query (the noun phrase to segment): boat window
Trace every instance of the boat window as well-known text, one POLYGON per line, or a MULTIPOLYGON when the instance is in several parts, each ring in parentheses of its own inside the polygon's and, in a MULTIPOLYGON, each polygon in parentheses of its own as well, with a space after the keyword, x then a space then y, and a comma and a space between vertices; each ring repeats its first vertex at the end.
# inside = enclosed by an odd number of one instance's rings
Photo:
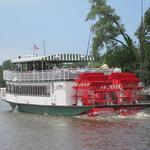
POLYGON ((21 86, 18 86, 18 94, 22 94, 21 88, 22 90, 21 86))
POLYGON ((71 59, 75 60, 75 54, 73 54, 73 58, 71 59))
POLYGON ((61 53, 60 58, 60 60, 63 60, 63 55, 61 53))
POLYGON ((26 95, 27 94, 26 91, 26 85, 24 88, 24 94, 26 95))
POLYGON ((29 95, 30 95, 31 90, 31 86, 29 86, 28 96, 29 95))
POLYGON ((36 90, 34 85, 33 88, 33 95, 36 95, 35 90, 36 90))
POLYGON ((44 86, 32 86, 28 85, 30 86, 24 85, 25 86, 15 85, 8 85, 10 84, 6 85, 6 89, 7 93, 22 95, 29 95, 33 96, 31 95, 38 96, 50 96, 50 85, 44 86))
POLYGON ((46 93, 44 93, 48 96, 50 96, 50 86, 46 86, 46 93))
POLYGON ((12 85, 11 87, 11 91, 14 95, 14 85, 12 85))
POLYGON ((18 94, 18 86, 16 86, 16 94, 18 94))
POLYGON ((64 54, 64 60, 66 60, 66 54, 64 54))
POLYGON ((42 95, 45 95, 45 90, 43 85, 42 88, 42 95))
POLYGON ((30 95, 32 95, 32 86, 30 86, 30 95))
POLYGON ((38 89, 36 85, 35 88, 35 95, 38 95, 38 89))
POLYGON ((79 56, 80 55, 76 54, 76 58, 74 59, 79 60, 79 56))
POLYGON ((21 88, 22 94, 24 94, 23 91, 23 85, 21 88))
POLYGON ((15 95, 17 92, 17 88, 16 85, 14 90, 15 92, 14 91, 15 95))
POLYGON ((70 54, 70 60, 74 59, 72 58, 72 54, 70 54))
POLYGON ((67 54, 67 60, 69 60, 69 54, 67 54))
POLYGON ((27 95, 29 95, 29 86, 27 86, 27 95))
POLYGON ((42 87, 40 85, 39 90, 40 88, 39 93, 40 97, 42 94, 42 87))

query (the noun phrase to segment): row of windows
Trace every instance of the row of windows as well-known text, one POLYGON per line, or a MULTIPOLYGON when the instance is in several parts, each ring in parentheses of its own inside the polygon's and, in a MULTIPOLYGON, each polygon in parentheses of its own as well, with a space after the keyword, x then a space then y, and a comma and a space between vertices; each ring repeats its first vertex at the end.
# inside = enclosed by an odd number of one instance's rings
POLYGON ((22 95, 26 95, 41 96, 50 96, 50 87, 49 85, 45 86, 25 86, 11 85, 7 85, 6 88, 6 92, 12 94, 22 95))

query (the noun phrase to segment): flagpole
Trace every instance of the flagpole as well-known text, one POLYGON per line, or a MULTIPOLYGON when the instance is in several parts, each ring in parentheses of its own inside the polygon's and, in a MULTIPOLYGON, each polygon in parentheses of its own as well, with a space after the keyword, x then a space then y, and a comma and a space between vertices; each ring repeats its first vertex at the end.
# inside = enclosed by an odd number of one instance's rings
POLYGON ((43 43, 44 55, 45 57, 46 53, 45 42, 45 41, 44 39, 43 43))

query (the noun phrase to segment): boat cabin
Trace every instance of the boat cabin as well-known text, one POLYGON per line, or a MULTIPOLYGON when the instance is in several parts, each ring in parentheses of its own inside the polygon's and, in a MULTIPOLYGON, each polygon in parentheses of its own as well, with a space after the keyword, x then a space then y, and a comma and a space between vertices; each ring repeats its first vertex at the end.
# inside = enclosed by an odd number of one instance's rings
POLYGON ((88 64, 88 63, 93 61, 95 59, 92 57, 79 54, 59 54, 55 55, 45 56, 40 57, 36 56, 28 56, 23 58, 19 56, 17 59, 11 61, 11 70, 5 70, 3 74, 4 74, 4 79, 7 81, 17 81, 24 82, 29 81, 27 82, 34 81, 45 81, 70 80, 75 79, 78 75, 80 73, 84 70, 81 68, 85 68, 88 64))
POLYGON ((12 60, 11 62, 12 64, 11 71, 18 71, 22 72, 27 71, 45 71, 53 69, 59 68, 59 69, 67 67, 76 67, 77 65, 76 66, 77 62, 79 66, 79 62, 83 62, 80 64, 82 67, 83 63, 86 65, 88 64, 86 63, 94 60, 91 56, 87 56, 79 54, 56 54, 58 55, 54 55, 39 57, 35 55, 36 56, 28 56, 24 58, 23 58, 19 56, 18 59, 12 60))

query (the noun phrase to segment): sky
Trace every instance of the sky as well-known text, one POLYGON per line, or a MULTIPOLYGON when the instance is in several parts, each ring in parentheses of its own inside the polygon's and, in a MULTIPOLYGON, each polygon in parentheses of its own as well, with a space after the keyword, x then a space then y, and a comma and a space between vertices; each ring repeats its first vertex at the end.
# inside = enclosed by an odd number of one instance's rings
MULTIPOLYGON (((90 5, 87 0, 0 0, 0 63, 5 60, 15 58, 19 56, 32 55, 35 51, 33 48, 33 44, 40 48, 36 52, 39 55, 43 55, 43 44, 45 40, 46 55, 56 54, 61 53, 79 53, 86 54, 89 32, 91 23, 85 21, 87 15, 90 9, 90 5)), ((125 26, 127 33, 136 41, 134 34, 140 23, 141 15, 141 0, 108 0, 108 4, 112 7, 116 9, 116 13, 121 17, 121 21, 125 26)), ((150 0, 144 0, 144 11, 150 7, 150 0)))

